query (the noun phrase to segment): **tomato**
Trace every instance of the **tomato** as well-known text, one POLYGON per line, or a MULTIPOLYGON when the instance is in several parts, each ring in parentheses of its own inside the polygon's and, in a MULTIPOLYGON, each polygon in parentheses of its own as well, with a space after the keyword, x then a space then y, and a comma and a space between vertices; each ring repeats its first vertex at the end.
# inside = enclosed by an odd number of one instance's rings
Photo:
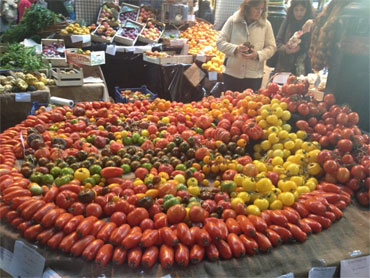
POLYGON ((359 117, 358 113, 354 112, 352 112, 348 114, 348 124, 351 125, 357 125, 359 121, 359 117))
POLYGON ((75 231, 78 226, 84 219, 85 218, 81 215, 79 215, 71 218, 66 224, 63 229, 63 231, 67 234, 69 234, 75 231))
POLYGON ((113 255, 113 246, 110 244, 105 244, 99 249, 96 255, 95 262, 102 268, 109 262, 113 255))
POLYGON ((298 113, 304 116, 307 116, 308 115, 310 111, 308 105, 304 103, 302 103, 298 105, 297 109, 298 113))
POLYGON ((353 146, 353 144, 351 140, 347 139, 342 139, 338 141, 337 145, 338 149, 344 152, 350 152, 352 150, 353 146))
POLYGON ((85 205, 83 203, 79 202, 75 202, 69 207, 68 211, 72 213, 72 214, 76 216, 77 215, 81 215, 85 214, 85 205))
POLYGON ((83 251, 91 242, 95 240, 94 236, 90 235, 89 235, 85 237, 81 239, 80 239, 74 243, 70 249, 71 255, 72 253, 75 257, 80 256, 83 251))
POLYGON ((205 254, 205 248, 197 244, 194 244, 191 249, 190 252, 189 256, 190 260, 193 264, 196 264, 202 261, 205 254))
POLYGON ((296 225, 289 223, 288 224, 289 228, 295 240, 300 242, 304 242, 306 239, 307 238, 307 234, 300 229, 300 227, 296 225))
POLYGON ((59 245, 60 241, 61 242, 65 235, 63 231, 61 231, 55 234, 47 241, 47 245, 52 249, 56 249, 59 245))
POLYGON ((103 227, 104 225, 105 227, 106 222, 103 220, 99 220, 97 221, 93 224, 93 225, 92 229, 90 233, 92 235, 95 237, 98 233, 103 227))
POLYGON ((62 230, 63 230, 64 226, 68 223, 69 220, 73 218, 73 215, 69 213, 63 213, 57 217, 55 221, 54 227, 57 231, 62 230))
POLYGON ((110 201, 104 206, 103 210, 105 215, 110 216, 116 211, 116 203, 111 201, 110 201))
POLYGON ((205 211, 202 207, 198 206, 192 206, 190 209, 189 214, 189 218, 192 222, 196 223, 199 222, 203 222, 205 218, 205 211))
POLYGON ((179 242, 178 238, 176 234, 171 228, 167 227, 164 227, 159 230, 160 236, 162 240, 163 243, 169 246, 174 246, 179 242))
POLYGON ((207 229, 201 228, 198 233, 196 233, 195 239, 198 245, 200 245, 202 247, 207 247, 211 242, 211 238, 209 234, 206 230, 207 229))
POLYGON ((126 250, 121 247, 116 247, 114 250, 112 260, 113 264, 117 266, 121 265, 126 259, 127 257, 127 250, 126 250))
POLYGON ((323 228, 329 228, 331 225, 332 221, 329 219, 325 217, 320 215, 311 214, 307 217, 310 219, 314 220, 318 222, 322 225, 323 228))
POLYGON ((96 238, 105 241, 103 242, 107 242, 109 239, 113 231, 116 229, 117 225, 113 222, 108 222, 102 227, 98 233, 97 232, 96 238))
POLYGON ((364 206, 368 207, 369 205, 369 196, 368 192, 357 192, 356 194, 356 198, 361 205, 364 206))
POLYGON ((123 169, 119 167, 107 167, 101 170, 101 176, 105 178, 108 178, 120 176, 123 174, 123 169))
POLYGON ((60 243, 58 247, 61 250, 66 253, 70 253, 69 252, 71 248, 78 240, 78 236, 76 232, 74 232, 65 236, 60 243))
POLYGON ((126 223, 126 214, 123 212, 117 211, 113 213, 110 218, 110 221, 115 223, 118 227, 119 226, 123 224, 126 223))
POLYGON ((147 218, 149 218, 149 214, 147 210, 144 208, 139 208, 136 208, 127 215, 127 223, 132 226, 136 226, 140 224, 140 222, 147 218))
POLYGON ((244 245, 240 238, 235 234, 234 233, 230 233, 227 237, 227 241, 232 251, 234 257, 238 258, 245 255, 246 254, 246 250, 244 245))
POLYGON ((38 223, 41 222, 42 218, 51 210, 55 208, 55 204, 53 203, 46 203, 32 216, 32 220, 38 223))
POLYGON ((189 264, 190 254, 189 249, 186 245, 179 243, 176 248, 175 251, 175 260, 178 265, 182 266, 186 266, 189 264))
POLYGON ((238 222, 242 232, 246 235, 249 236, 254 236, 256 232, 256 230, 253 224, 248 217, 247 217, 243 215, 238 215, 236 219, 238 222))
POLYGON ((340 167, 337 172, 336 177, 339 182, 343 184, 344 184, 349 181, 350 177, 350 172, 347 168, 343 167, 340 167))
POLYGON ((55 221, 59 215, 63 214, 65 211, 64 209, 56 208, 51 210, 42 218, 41 223, 41 225, 45 228, 49 228, 53 226, 55 222, 55 221))
POLYGON ((360 180, 364 179, 366 175, 365 171, 365 167, 363 165, 359 164, 357 165, 355 165, 352 167, 350 172, 353 177, 359 180, 360 180))
POLYGON ((95 258, 97 253, 99 250, 104 244, 103 240, 97 239, 92 242, 84 249, 82 253, 82 257, 88 261, 90 261, 95 258))
POLYGON ((225 222, 225 223, 227 226, 229 233, 234 233, 238 235, 241 233, 241 230, 238 222, 233 218, 227 218, 225 222))
POLYGON ((172 267, 174 260, 174 249, 170 246, 164 245, 166 244, 162 244, 160 248, 160 251, 159 256, 161 264, 164 269, 168 269, 172 267))
POLYGON ((98 220, 97 217, 93 216, 88 216, 90 217, 86 217, 83 221, 79 222, 81 223, 77 226, 76 231, 79 238, 84 237, 88 235, 92 229, 93 228, 93 224, 98 220))
POLYGON ((232 258, 233 254, 231 249, 228 243, 224 240, 218 240, 220 241, 216 241, 215 243, 220 255, 223 259, 228 259, 232 258))
POLYGON ((186 215, 186 211, 183 205, 177 204, 178 205, 171 206, 167 211, 167 217, 170 224, 175 224, 179 223, 183 221, 186 215))
POLYGON ((151 268, 156 262, 158 258, 159 252, 158 247, 154 246, 151 246, 145 250, 142 256, 141 261, 142 265, 146 268, 151 268))
POLYGON ((261 233, 265 233, 267 228, 267 224, 263 218, 259 216, 252 215, 248 215, 248 218, 251 222, 257 231, 261 233))
POLYGON ((60 191, 56 197, 56 205, 64 209, 68 209, 76 200, 77 202, 77 194, 71 191, 67 190, 61 192, 60 191))

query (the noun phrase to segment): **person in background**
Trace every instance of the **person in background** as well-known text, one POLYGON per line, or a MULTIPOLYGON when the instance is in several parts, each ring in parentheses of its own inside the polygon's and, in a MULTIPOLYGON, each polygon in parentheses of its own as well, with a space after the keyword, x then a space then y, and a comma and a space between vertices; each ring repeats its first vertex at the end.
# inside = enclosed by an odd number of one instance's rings
POLYGON ((267 19, 267 0, 244 0, 239 9, 226 22, 220 33, 217 43, 217 47, 221 52, 225 53, 226 57, 224 62, 225 68, 223 75, 226 90, 241 91, 250 88, 256 91, 261 87, 262 79, 264 72, 264 62, 272 56, 276 50, 276 45, 271 24, 267 19))
POLYGON ((18 22, 20 23, 26 9, 30 7, 33 4, 37 2, 37 0, 20 0, 18 4, 18 22))
POLYGON ((282 23, 276 38, 276 41, 278 49, 278 59, 275 68, 275 72, 290 72, 296 75, 306 75, 312 71, 308 52, 310 44, 310 33, 313 15, 313 10, 311 0, 292 0, 287 12, 287 17, 282 23), (294 42, 294 38, 291 39, 294 34, 299 31, 302 31, 302 35, 299 38, 300 42, 294 42))

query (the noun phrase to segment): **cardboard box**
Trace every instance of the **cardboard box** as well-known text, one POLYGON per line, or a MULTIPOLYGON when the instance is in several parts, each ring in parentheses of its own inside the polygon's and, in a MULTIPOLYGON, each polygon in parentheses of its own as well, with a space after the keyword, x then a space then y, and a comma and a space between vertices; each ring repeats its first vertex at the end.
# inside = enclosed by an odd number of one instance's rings
POLYGON ((83 76, 83 71, 84 70, 71 67, 69 68, 59 68, 53 69, 52 68, 51 73, 55 80, 56 85, 60 87, 67 86, 82 86, 84 82, 83 83, 84 74, 83 76), (68 71, 68 73, 62 72, 64 71, 68 71))
MULTIPOLYGON (((141 42, 149 44, 156 43, 157 43, 162 36, 164 31, 165 31, 165 24, 159 21, 153 19, 149 19, 147 22, 147 23, 152 22, 154 26, 158 28, 161 31, 158 37, 154 40, 147 38, 141 34, 139 36, 138 40, 141 42)), ((143 31, 146 29, 147 29, 147 25, 146 26, 143 31)))
POLYGON ((191 84, 195 87, 205 78, 206 75, 194 62, 184 73, 185 76, 191 84))
POLYGON ((131 20, 127 20, 122 27, 117 32, 115 38, 114 36, 114 41, 118 42, 118 43, 126 45, 131 46, 135 45, 136 42, 141 33, 145 26, 146 25, 131 20), (132 39, 127 37, 121 36, 122 28, 124 28, 125 27, 130 27, 134 28, 136 27, 140 28, 138 34, 135 39, 132 39))
POLYGON ((64 67, 68 66, 65 53, 65 43, 63 39, 42 39, 41 42, 42 50, 44 50, 44 47, 49 45, 55 43, 59 44, 61 46, 60 53, 61 51, 61 56, 65 56, 63 57, 58 58, 54 57, 50 57, 43 55, 43 61, 46 63, 51 63, 52 66, 57 67, 64 67))
POLYGON ((105 51, 94 51, 89 54, 91 55, 86 55, 78 53, 77 54, 77 49, 66 49, 66 53, 67 59, 68 62, 77 66, 83 66, 81 65, 91 66, 95 66, 105 64, 105 51))
POLYGON ((175 57, 173 56, 163 57, 159 57, 149 56, 144 53, 143 56, 143 60, 148 62, 161 65, 164 64, 177 64, 177 61, 175 57))

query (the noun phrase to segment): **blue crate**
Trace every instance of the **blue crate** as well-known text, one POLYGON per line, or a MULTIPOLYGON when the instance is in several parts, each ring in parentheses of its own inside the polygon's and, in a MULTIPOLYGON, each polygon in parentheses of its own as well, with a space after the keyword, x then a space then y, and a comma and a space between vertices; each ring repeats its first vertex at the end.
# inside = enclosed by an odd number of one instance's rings
POLYGON ((146 94, 150 94, 150 98, 148 100, 151 102, 158 97, 158 95, 150 91, 147 87, 147 86, 144 85, 139 88, 119 88, 117 85, 115 88, 115 102, 121 103, 125 103, 132 102, 135 100, 130 100, 125 97, 122 96, 120 92, 122 91, 129 90, 130 90, 134 92, 138 91, 146 95, 146 94))
POLYGON ((40 109, 41 106, 43 106, 47 107, 48 105, 48 103, 40 103, 37 101, 33 101, 31 109, 29 113, 29 115, 35 115, 37 110, 40 109))

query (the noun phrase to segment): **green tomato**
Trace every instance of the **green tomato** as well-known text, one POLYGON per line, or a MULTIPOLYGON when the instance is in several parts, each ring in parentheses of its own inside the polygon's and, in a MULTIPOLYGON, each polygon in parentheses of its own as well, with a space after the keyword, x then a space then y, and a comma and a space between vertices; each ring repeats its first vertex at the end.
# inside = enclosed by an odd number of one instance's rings
POLYGON ((54 181, 55 185, 59 187, 59 186, 69 183, 71 179, 70 180, 70 176, 69 176, 65 175, 67 176, 62 176, 55 179, 54 181))
POLYGON ((102 177, 98 174, 95 174, 90 177, 93 178, 96 184, 98 184, 100 182, 101 178, 102 177))
POLYGON ((231 193, 235 191, 237 186, 236 187, 236 183, 233 181, 222 181, 221 186, 221 191, 229 193, 231 193))
POLYGON ((130 173, 131 172, 131 168, 130 165, 126 164, 122 164, 121 167, 123 169, 123 173, 126 174, 130 173))
POLYGON ((178 184, 176 188, 178 192, 179 191, 187 190, 187 186, 184 184, 180 184, 182 183, 178 184))
POLYGON ((30 177, 30 180, 33 182, 40 184, 42 183, 42 180, 43 174, 39 172, 35 172, 37 173, 33 173, 30 177))
POLYGON ((187 169, 185 165, 180 163, 181 164, 177 164, 175 168, 175 170, 185 171, 187 169))
POLYGON ((93 186, 97 185, 96 184, 96 182, 94 178, 92 177, 87 177, 89 178, 85 178, 82 182, 83 185, 87 184, 88 183, 89 183, 93 186))
POLYGON ((165 210, 167 210, 171 207, 177 204, 180 204, 180 200, 178 198, 174 197, 171 198, 163 203, 163 206, 165 210))
POLYGON ((166 194, 163 198, 163 202, 165 202, 170 199, 175 197, 174 196, 173 194, 166 194))
POLYGON ((153 165, 151 163, 147 162, 145 163, 144 164, 143 162, 142 167, 147 169, 149 171, 152 169, 153 165))
POLYGON ((103 168, 99 165, 95 164, 93 166, 92 164, 89 168, 89 171, 91 175, 97 174, 101 174, 100 173, 102 169, 103 168))
POLYGON ((132 145, 133 141, 131 137, 127 136, 123 138, 123 143, 125 146, 130 145, 132 145))
POLYGON ((53 175, 49 174, 45 174, 44 176, 43 174, 42 180, 42 184, 45 185, 49 185, 53 184, 54 180, 54 179, 53 175))
POLYGON ((35 184, 30 187, 30 191, 32 194, 33 195, 41 195, 43 192, 42 187, 38 185, 35 184))
POLYGON ((71 175, 73 178, 74 174, 74 170, 72 168, 66 167, 61 170, 61 175, 63 176, 67 175, 71 175))
POLYGON ((50 174, 51 174, 55 177, 59 176, 61 172, 62 169, 60 167, 56 166, 54 167, 50 170, 50 174))
POLYGON ((136 132, 135 131, 132 135, 132 139, 134 143, 137 143, 140 137, 140 134, 136 132))

